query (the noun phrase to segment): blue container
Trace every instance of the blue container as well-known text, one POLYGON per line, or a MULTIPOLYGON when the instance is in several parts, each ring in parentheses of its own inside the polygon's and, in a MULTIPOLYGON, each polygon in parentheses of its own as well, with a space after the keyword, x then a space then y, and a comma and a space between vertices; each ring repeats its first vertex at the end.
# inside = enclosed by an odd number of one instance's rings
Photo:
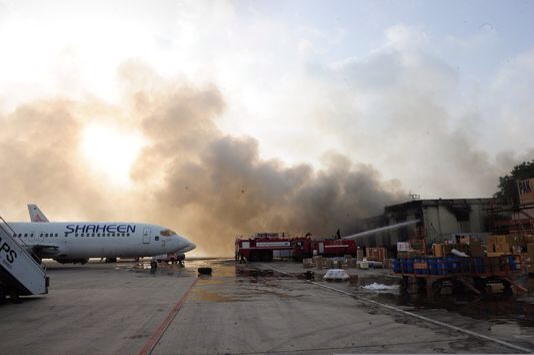
MULTIPOLYGON (((415 269, 415 274, 420 274, 418 275, 422 274, 422 270, 418 269, 416 271, 415 269)), ((420 259, 413 259, 414 264, 415 263, 419 263, 420 261, 420 259)))
POLYGON ((412 258, 407 258, 406 261, 406 269, 405 269, 407 273, 413 273, 414 271, 413 267, 414 259, 412 258))
POLYGON ((420 261, 418 262, 425 263, 426 263, 427 267, 426 269, 422 269, 420 270, 422 275, 428 275, 430 272, 429 264, 428 259, 420 259, 420 261))
POLYGON ((464 272, 470 272, 473 265, 470 264, 470 259, 468 258, 460 258, 458 259, 459 265, 459 272, 463 273, 464 272))
POLYGON ((394 273, 400 273, 401 271, 401 263, 399 259, 393 259, 392 264, 394 273))
POLYGON ((444 258, 437 258, 436 261, 438 271, 438 275, 447 275, 448 273, 447 260, 444 258))
POLYGON ((484 262, 482 258, 475 258, 475 272, 479 273, 483 273, 484 271, 484 262))
POLYGON ((446 257, 448 273, 450 274, 459 273, 460 271, 460 265, 459 258, 457 257, 446 257))
POLYGON ((429 265, 430 274, 433 275, 438 275, 438 268, 437 259, 433 258, 434 259, 427 259, 428 267, 429 265))
POLYGON ((517 265, 516 265, 514 256, 508 256, 508 262, 510 270, 513 271, 517 270, 517 265))

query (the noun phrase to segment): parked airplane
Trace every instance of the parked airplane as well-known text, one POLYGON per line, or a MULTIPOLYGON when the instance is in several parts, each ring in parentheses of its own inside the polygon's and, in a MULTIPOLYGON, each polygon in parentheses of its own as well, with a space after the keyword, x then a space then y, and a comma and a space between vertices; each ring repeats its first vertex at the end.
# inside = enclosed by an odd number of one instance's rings
MULTIPOLYGON (((43 223, 23 222, 10 222, 9 226, 13 229, 13 236, 19 240, 31 251, 40 258, 50 258, 62 263, 86 263, 90 257, 106 258, 152 256, 172 252, 183 253, 194 249, 196 246, 184 237, 165 227, 151 224, 124 222, 47 222, 43 223)), ((41 219, 48 221, 37 206, 33 205, 41 215, 41 219)), ((33 211, 29 205, 30 216, 33 211)))

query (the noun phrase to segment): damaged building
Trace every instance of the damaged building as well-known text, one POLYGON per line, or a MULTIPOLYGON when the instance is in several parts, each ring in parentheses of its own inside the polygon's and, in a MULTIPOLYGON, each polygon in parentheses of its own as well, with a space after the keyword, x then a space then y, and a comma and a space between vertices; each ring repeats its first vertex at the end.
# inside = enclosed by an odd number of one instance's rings
POLYGON ((500 203, 495 198, 474 198, 472 199, 429 199, 415 200, 385 207, 383 214, 363 221, 365 230, 368 230, 391 226, 410 221, 417 221, 416 223, 362 237, 358 244, 369 246, 384 246, 394 252, 397 243, 415 239, 424 240, 427 246, 450 238, 452 234, 466 234, 484 236, 489 235, 491 226, 489 213, 500 203))

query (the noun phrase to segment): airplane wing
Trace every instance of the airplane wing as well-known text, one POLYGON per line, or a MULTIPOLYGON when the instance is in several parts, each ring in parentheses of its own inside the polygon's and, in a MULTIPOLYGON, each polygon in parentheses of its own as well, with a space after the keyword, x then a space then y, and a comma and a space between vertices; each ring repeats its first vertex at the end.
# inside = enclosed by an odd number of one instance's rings
POLYGON ((33 245, 31 246, 32 252, 36 254, 39 258, 48 258, 56 256, 59 254, 59 248, 58 246, 48 245, 42 245, 36 244, 38 245, 33 245))
POLYGON ((49 221, 44 214, 39 208, 36 204, 27 204, 31 222, 49 222, 49 221))

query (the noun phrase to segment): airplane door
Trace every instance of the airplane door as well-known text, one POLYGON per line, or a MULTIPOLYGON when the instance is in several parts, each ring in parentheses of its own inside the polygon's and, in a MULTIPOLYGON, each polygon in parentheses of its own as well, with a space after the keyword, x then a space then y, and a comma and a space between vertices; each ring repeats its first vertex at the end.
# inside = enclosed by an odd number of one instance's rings
POLYGON ((145 244, 149 244, 150 242, 151 234, 151 230, 150 228, 146 228, 144 229, 143 238, 143 243, 145 244))

